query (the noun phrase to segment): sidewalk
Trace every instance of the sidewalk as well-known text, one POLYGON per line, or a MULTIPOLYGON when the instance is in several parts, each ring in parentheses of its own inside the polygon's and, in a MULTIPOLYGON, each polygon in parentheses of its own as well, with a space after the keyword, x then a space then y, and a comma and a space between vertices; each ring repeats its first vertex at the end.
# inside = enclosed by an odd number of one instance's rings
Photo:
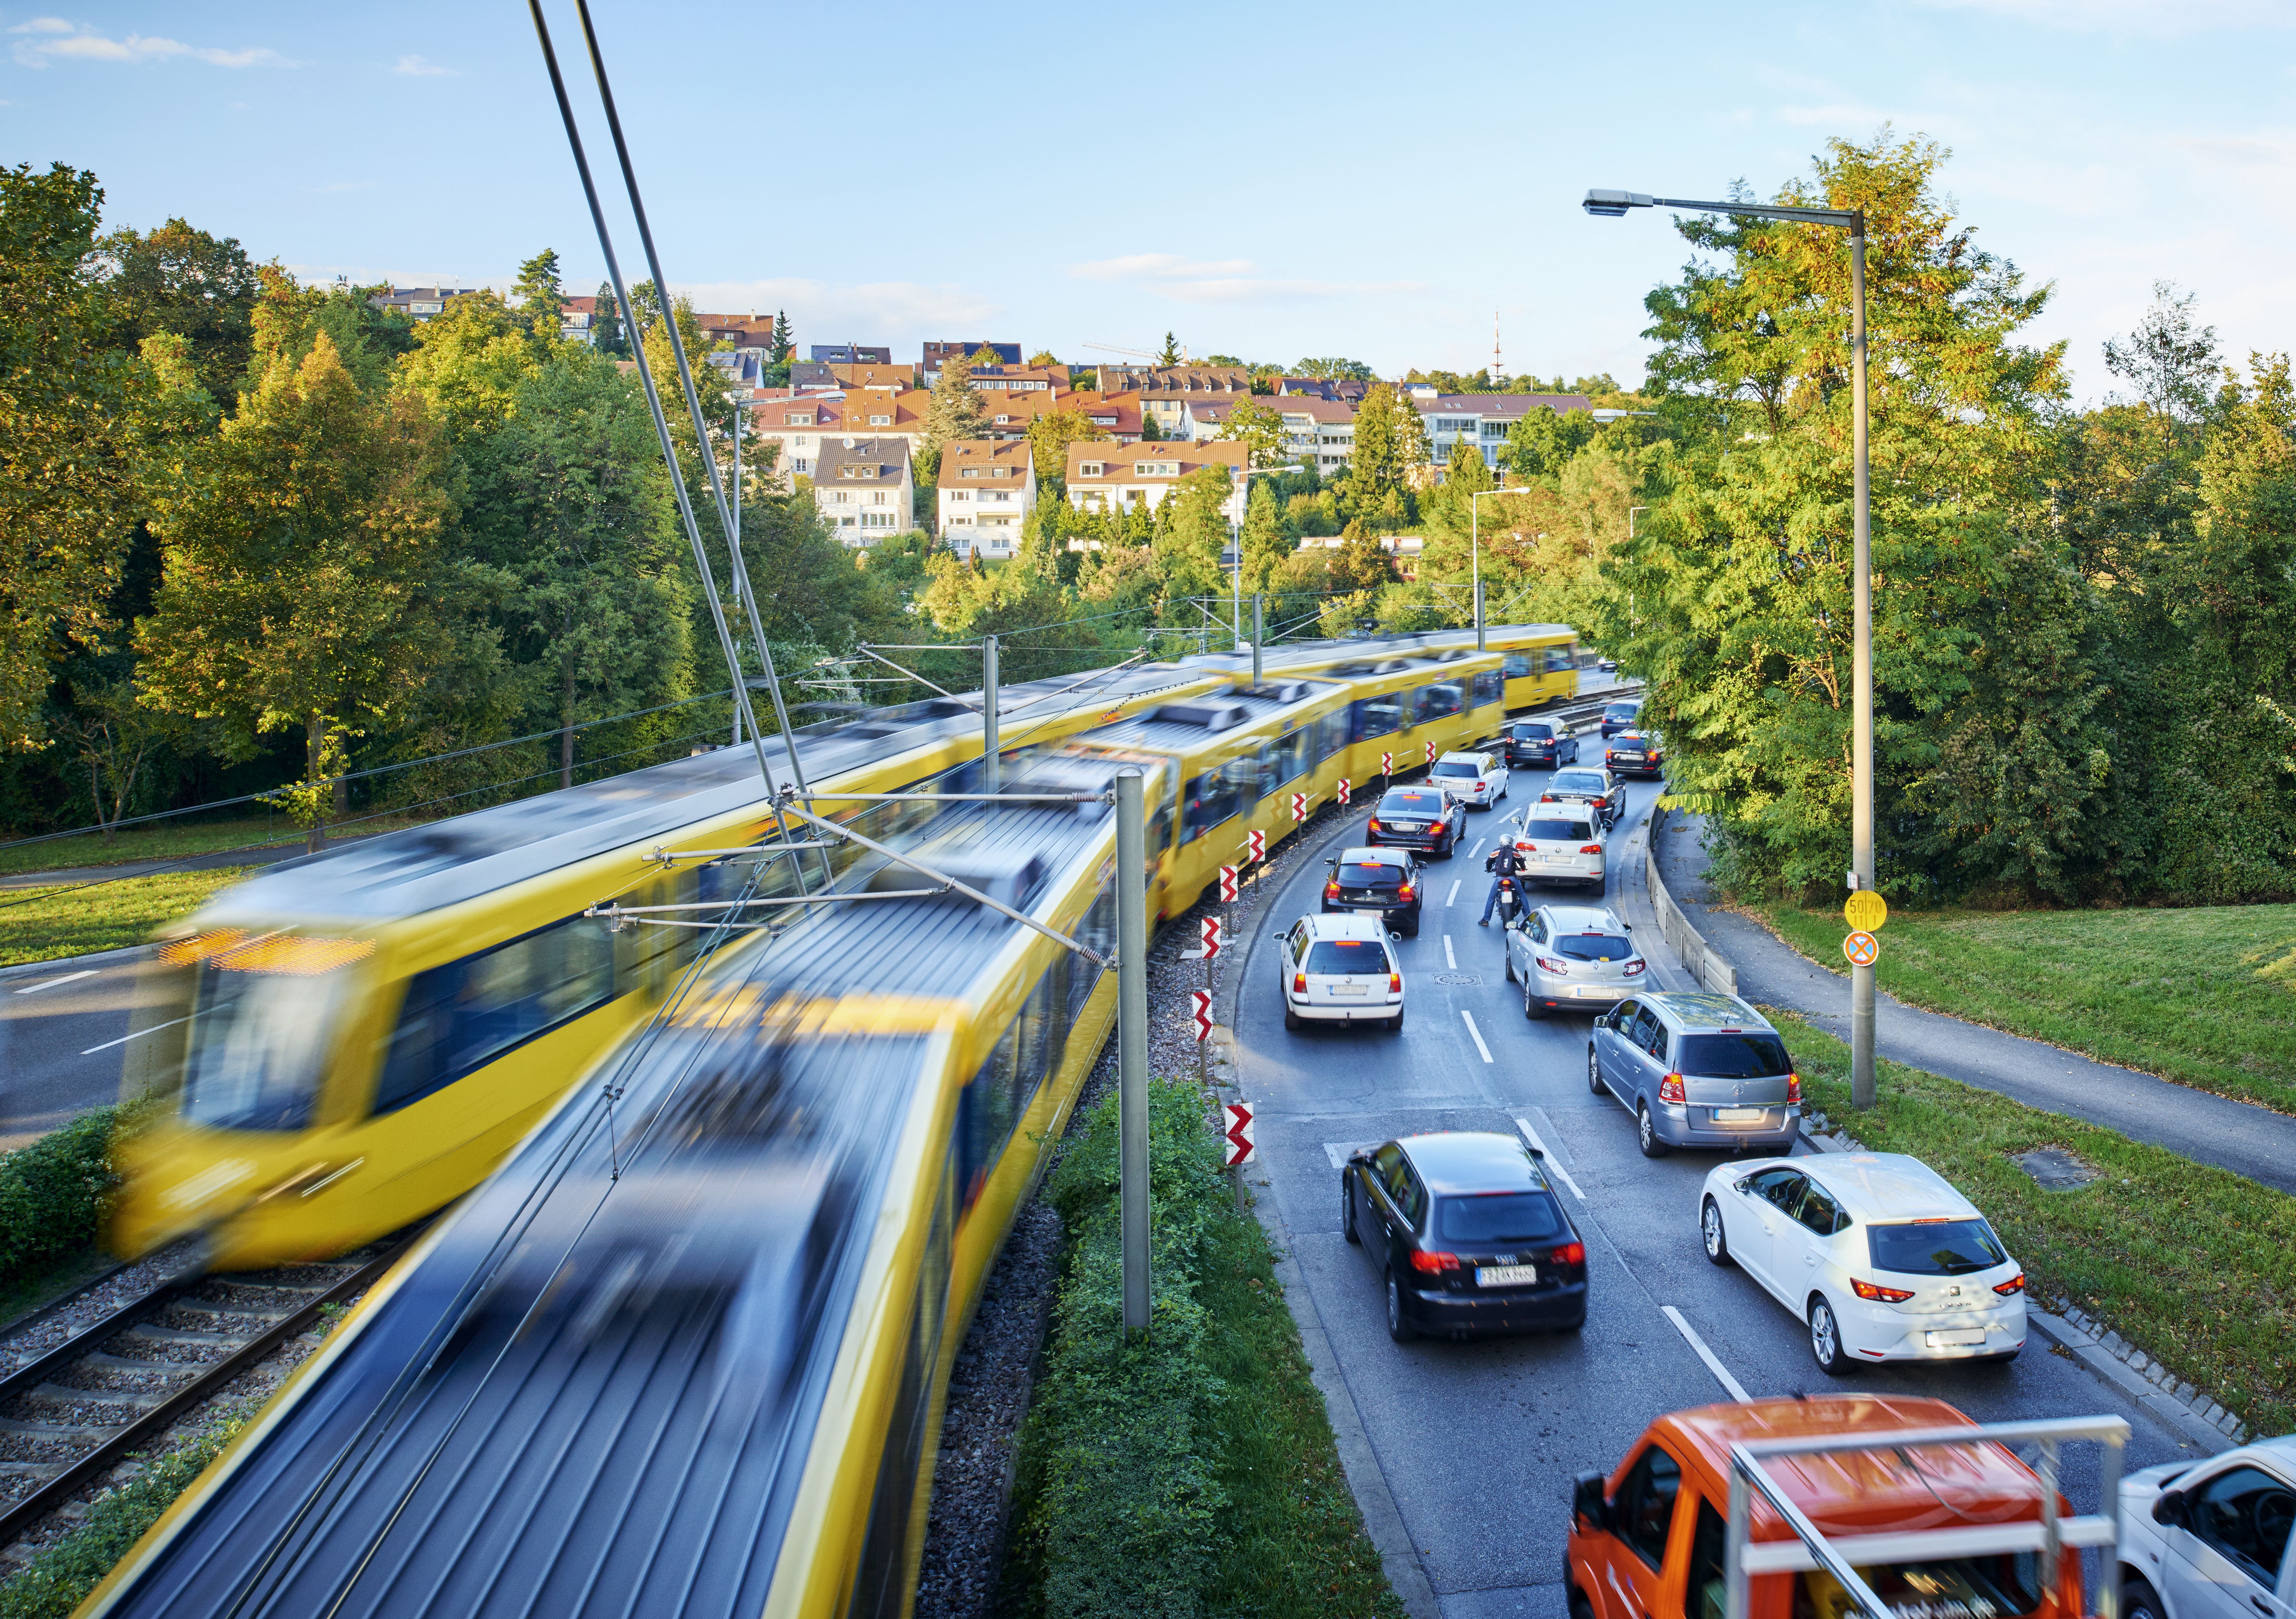
MULTIPOLYGON (((1876 991, 1876 1045, 1880 1056, 2012 1097, 2031 1107, 2077 1118, 2296 1194, 2296 1118, 2116 1065, 2101 1063, 2053 1046, 1904 1005, 1876 991)), ((1740 995, 1751 1003, 1791 1009, 1839 1039, 1848 1040, 1848 977, 1819 967, 1752 919, 1712 906, 1700 818, 1677 814, 1665 818, 1658 857, 1660 876, 1686 916, 1736 968, 1740 995)), ((1640 861, 1631 861, 1639 889, 1640 861)))

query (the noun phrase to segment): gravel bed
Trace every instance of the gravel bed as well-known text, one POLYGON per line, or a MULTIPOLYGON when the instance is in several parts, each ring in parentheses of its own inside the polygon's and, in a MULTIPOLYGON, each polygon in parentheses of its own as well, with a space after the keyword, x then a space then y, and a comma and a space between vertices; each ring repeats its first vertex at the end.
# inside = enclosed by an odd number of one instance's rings
MULTIPOLYGON (((1023 1204, 984 1288, 982 1298, 951 1373, 914 1613, 916 1619, 988 1619, 998 1611, 999 1582, 1007 1534, 1015 1439, 1028 1410, 1037 1360, 1060 1270, 1064 1235, 1060 1220, 1040 1192, 1023 1204)), ((1199 1058, 1187 993, 1204 985, 1204 966, 1180 954, 1201 946, 1201 918, 1219 908, 1214 897, 1166 925, 1151 948, 1148 979, 1150 1075, 1193 1081, 1199 1058)), ((1332 823, 1323 816, 1278 847, 1258 883, 1244 884, 1229 913, 1229 935, 1217 965, 1216 987, 1228 983, 1227 972, 1257 921, 1259 908, 1332 823)), ((1083 1087, 1071 1117, 1086 1111, 1117 1081, 1113 1029, 1107 1046, 1083 1087)), ((1054 1166, 1066 1148, 1065 1139, 1054 1147, 1054 1166)))
POLYGON ((186 1239, 160 1250, 73 1296, 68 1304, 36 1322, 10 1330, 0 1337, 0 1373, 15 1370, 147 1293, 160 1282, 191 1267, 195 1262, 197 1242, 186 1239))

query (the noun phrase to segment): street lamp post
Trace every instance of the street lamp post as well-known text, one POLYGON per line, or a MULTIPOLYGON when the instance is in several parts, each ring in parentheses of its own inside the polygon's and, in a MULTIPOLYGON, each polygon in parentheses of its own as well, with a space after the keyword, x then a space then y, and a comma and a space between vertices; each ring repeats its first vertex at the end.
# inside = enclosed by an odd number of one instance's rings
MULTIPOLYGON (((1871 889, 1874 883, 1874 718, 1867 362, 1866 320, 1866 221, 1862 210, 1818 209, 1674 199, 1615 190, 1588 190, 1582 206, 1598 217, 1621 218, 1631 209, 1658 207, 1846 228, 1851 248, 1854 497, 1853 767, 1853 844, 1849 885, 1852 890, 1871 889)), ((1869 1107, 1875 1100, 1874 1033, 1874 969, 1870 966, 1851 966, 1851 1101, 1854 1108, 1869 1107)))

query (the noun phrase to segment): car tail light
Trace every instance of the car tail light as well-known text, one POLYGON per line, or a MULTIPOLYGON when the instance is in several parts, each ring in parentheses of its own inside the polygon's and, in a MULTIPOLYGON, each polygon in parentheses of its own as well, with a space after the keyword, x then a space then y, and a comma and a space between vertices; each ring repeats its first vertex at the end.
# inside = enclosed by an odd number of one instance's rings
POLYGON ((1412 884, 1406 883, 1399 885, 1398 899, 1404 902, 1408 902, 1415 899, 1415 891, 1412 884))
POLYGON ((1575 1241, 1557 1247, 1551 1253, 1551 1262, 1560 1265, 1573 1267, 1583 1265, 1585 1259, 1585 1248, 1583 1243, 1575 1241))
POLYGON ((1293 993, 1303 995, 1307 992, 1307 982, 1304 971, 1294 974, 1292 983, 1293 993))
POLYGON ((1802 1087, 1798 1073, 1790 1072, 1788 1076, 1787 1100, 1788 1105, 1799 1105, 1802 1100, 1802 1087))
POLYGON ((1567 975, 1569 969, 1566 963, 1534 954, 1534 960, 1539 968, 1551 974, 1567 975))
POLYGON ((1543 793, 1538 801, 1541 803, 1546 803, 1558 801, 1552 793, 1543 793))
POLYGON ((1638 975, 1645 972, 1646 963, 1644 958, 1634 958, 1628 963, 1623 971, 1626 976, 1638 975))
POLYGON ((1414 1270, 1425 1272, 1455 1271, 1460 1270, 1460 1261, 1455 1253, 1445 1252, 1431 1252, 1414 1251, 1410 1256, 1410 1263, 1414 1270))
POLYGON ((2012 1296, 2023 1292, 2025 1284, 2024 1277, 2021 1272, 2017 1276, 1994 1286, 1993 1291, 2003 1296, 2012 1296))
POLYGON ((1473 784, 1475 790, 1480 792, 1487 789, 1487 783, 1482 780, 1478 780, 1473 784))
POLYGON ((1398 972, 1390 971, 1388 988, 1390 994, 1399 994, 1402 990, 1402 981, 1398 972))
POLYGON ((1592 800, 1592 807, 1595 809, 1608 808, 1607 795, 1592 800))
POLYGON ((1334 878, 1327 882, 1324 892, 1327 898, 1337 898, 1341 892, 1341 885, 1338 880, 1334 878))
POLYGON ((1663 1076, 1659 1090, 1659 1097, 1661 1103, 1685 1104, 1686 1097, 1682 1076, 1678 1072, 1663 1076))
POLYGON ((1592 854, 1598 855, 1603 852, 1603 846, 1598 843, 1581 846, 1578 851, 1582 854, 1592 854))
POLYGON ((1915 1295, 1912 1291, 1886 1287, 1853 1278, 1851 1285, 1858 1298, 1875 1302, 1901 1303, 1913 1299, 1915 1295))
POLYGON ((1378 818, 1374 816, 1370 818, 1368 825, 1369 831, 1375 833, 1382 830, 1378 818))

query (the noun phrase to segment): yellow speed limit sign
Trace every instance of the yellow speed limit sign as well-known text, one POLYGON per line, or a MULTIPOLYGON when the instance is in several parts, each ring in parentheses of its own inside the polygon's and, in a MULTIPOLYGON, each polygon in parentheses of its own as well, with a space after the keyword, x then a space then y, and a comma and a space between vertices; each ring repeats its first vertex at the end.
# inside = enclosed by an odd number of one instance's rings
POLYGON ((1873 890, 1861 890, 1851 894, 1842 908, 1845 920, 1850 928, 1860 933, 1870 933, 1880 929, 1886 922, 1888 908, 1882 895, 1873 890))
POLYGON ((1879 950, 1878 941, 1871 932, 1857 931, 1850 933, 1844 941, 1843 949, 1846 957, 1854 966, 1873 966, 1877 960, 1879 950))

